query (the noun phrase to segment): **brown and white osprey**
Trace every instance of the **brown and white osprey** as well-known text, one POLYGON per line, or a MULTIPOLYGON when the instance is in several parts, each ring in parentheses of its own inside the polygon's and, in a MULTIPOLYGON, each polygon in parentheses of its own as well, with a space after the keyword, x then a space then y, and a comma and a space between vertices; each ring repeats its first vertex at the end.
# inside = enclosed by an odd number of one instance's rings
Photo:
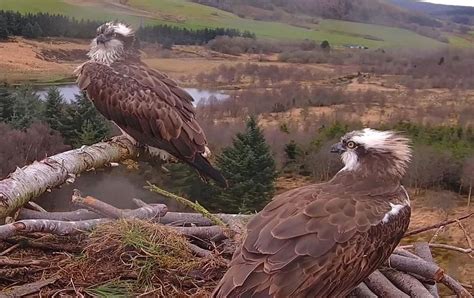
POLYGON ((393 132, 366 129, 345 134, 341 141, 333 146, 331 151, 340 153, 345 166, 328 182, 301 187, 279 195, 249 222, 246 235, 241 246, 235 253, 229 269, 213 293, 213 297, 345 297, 362 281, 382 264, 390 255, 404 234, 408 226, 410 217, 410 206, 408 194, 400 183, 412 155, 407 139, 393 132))
POLYGON ((167 76, 149 67, 140 61, 139 52, 134 32, 129 26, 120 23, 111 22, 101 25, 97 30, 97 36, 91 41, 91 48, 88 55, 91 59, 76 69, 78 87, 85 91, 99 112, 120 127, 123 132, 137 142, 147 146, 162 155, 164 151, 187 163, 196 169, 202 175, 212 178, 221 185, 226 185, 226 181, 219 171, 212 167, 207 158, 209 151, 205 134, 196 120, 192 97, 167 76))

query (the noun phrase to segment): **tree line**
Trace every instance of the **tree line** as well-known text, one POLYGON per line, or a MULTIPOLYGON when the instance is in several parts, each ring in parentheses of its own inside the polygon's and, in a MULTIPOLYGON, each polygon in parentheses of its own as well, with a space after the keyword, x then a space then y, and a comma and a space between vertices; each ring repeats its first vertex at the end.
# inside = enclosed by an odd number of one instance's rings
POLYGON ((49 88, 45 100, 41 99, 31 86, 21 86, 13 89, 4 85, 0 87, 0 130, 4 138, 0 147, 0 177, 4 177, 16 167, 68 149, 96 143, 110 135, 111 128, 109 123, 99 114, 88 99, 82 94, 77 95, 75 100, 69 103, 65 101, 57 88, 49 88))
MULTIPOLYGON (((9 38, 9 36, 22 36, 26 38, 55 37, 88 38, 94 38, 96 29, 103 22, 89 20, 70 18, 66 16, 58 14, 40 13, 34 13, 22 14, 18 12, 0 10, 0 40, 4 40, 9 38)), ((137 34, 141 40, 149 42, 157 42, 168 46, 174 44, 179 44, 183 45, 192 44, 203 44, 219 36, 223 36, 255 38, 255 34, 248 31, 242 32, 236 29, 222 28, 205 28, 196 30, 167 25, 155 25, 142 27, 137 30, 137 34)))

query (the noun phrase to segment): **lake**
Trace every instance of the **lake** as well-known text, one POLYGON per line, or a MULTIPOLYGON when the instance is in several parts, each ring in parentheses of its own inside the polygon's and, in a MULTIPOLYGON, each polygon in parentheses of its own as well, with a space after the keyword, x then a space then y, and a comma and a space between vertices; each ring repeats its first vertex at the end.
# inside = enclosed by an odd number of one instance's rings
MULTIPOLYGON (((194 99, 194 105, 196 106, 200 101, 205 100, 211 97, 215 97, 217 100, 221 100, 228 99, 229 95, 219 90, 214 90, 191 88, 184 88, 194 99)), ((56 86, 66 101, 69 102, 73 101, 75 99, 75 95, 80 93, 78 86, 74 84, 70 84, 68 85, 58 85, 56 86)), ((46 97, 47 91, 50 86, 42 86, 38 89, 37 94, 43 99, 46 97)))

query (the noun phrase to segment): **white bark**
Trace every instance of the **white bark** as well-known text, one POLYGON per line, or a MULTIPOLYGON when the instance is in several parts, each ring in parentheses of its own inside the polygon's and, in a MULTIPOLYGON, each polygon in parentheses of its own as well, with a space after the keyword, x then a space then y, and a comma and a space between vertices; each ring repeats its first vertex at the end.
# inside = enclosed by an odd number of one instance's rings
POLYGON ((4 218, 31 200, 37 197, 46 191, 59 186, 69 181, 70 183, 80 173, 91 169, 103 167, 110 163, 136 157, 138 153, 138 148, 125 137, 118 137, 108 141, 54 155, 43 160, 18 169, 0 182, 0 219, 4 218))

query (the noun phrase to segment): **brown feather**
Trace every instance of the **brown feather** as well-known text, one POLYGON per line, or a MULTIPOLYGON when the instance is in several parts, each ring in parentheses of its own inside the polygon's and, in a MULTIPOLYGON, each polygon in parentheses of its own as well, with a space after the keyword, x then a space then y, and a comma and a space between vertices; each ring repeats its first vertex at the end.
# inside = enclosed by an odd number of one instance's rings
POLYGON ((399 182, 388 182, 384 181, 359 183, 359 178, 350 173, 340 175, 329 182, 308 186, 293 190, 278 196, 250 221, 247 227, 248 231, 240 248, 235 254, 228 271, 214 292, 212 297, 251 297, 252 295, 262 297, 322 297, 345 296, 367 276, 387 259, 408 227, 410 211, 409 206, 405 206, 396 217, 387 222, 382 222, 386 213, 392 209, 389 203, 399 204, 408 198, 399 182), (351 192, 345 192, 350 186, 351 192))

